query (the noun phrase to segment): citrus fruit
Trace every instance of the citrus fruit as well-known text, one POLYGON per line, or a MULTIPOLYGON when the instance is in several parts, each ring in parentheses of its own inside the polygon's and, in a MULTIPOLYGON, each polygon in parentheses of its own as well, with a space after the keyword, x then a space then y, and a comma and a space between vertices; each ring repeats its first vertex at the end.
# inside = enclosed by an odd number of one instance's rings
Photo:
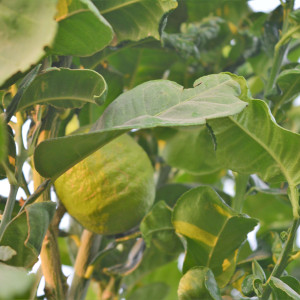
POLYGON ((154 201, 154 194, 155 188, 153 176, 153 168, 147 155, 144 151, 129 135, 125 134, 117 138, 89 156, 59 177, 55 182, 55 187, 57 195, 66 208, 69 214, 79 221, 85 228, 93 232, 106 235, 117 234, 128 230, 137 225, 147 212, 154 201))

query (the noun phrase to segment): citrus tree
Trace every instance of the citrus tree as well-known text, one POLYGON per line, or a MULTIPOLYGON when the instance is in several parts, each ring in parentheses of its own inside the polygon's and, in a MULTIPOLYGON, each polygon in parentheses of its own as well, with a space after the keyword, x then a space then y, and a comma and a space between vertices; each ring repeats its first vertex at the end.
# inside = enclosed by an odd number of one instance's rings
POLYGON ((0 253, 1 299, 140 299, 170 300, 179 299, 300 299, 300 274, 299 249, 295 242, 299 222, 300 146, 300 111, 294 101, 300 93, 300 38, 300 10, 294 10, 294 0, 285 0, 271 13, 253 12, 246 1, 160 0, 1 0, 0 5, 0 118, 0 179, 8 181, 9 197, 1 196, 0 253), (257 248, 250 247, 247 236, 258 224, 257 248), (74 273, 68 280, 61 270, 63 265, 72 266, 74 273), (37 292, 42 276, 46 280, 43 292, 37 292), (29 274, 40 257, 41 267, 29 274), (30 164, 30 176, 24 173, 24 166, 30 164), (18 196, 18 190, 23 190, 25 197, 18 196), (229 185, 234 186, 234 193, 229 193, 229 185))

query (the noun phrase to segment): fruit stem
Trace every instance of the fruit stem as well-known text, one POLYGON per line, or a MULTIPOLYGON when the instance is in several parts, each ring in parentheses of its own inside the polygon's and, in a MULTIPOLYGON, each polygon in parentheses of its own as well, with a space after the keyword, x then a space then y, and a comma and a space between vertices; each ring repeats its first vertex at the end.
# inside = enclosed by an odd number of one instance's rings
POLYGON ((86 295, 90 281, 90 277, 87 278, 85 275, 88 267, 92 259, 98 251, 100 246, 101 240, 101 236, 93 233, 85 229, 84 230, 81 236, 81 241, 74 267, 74 275, 71 286, 68 293, 67 300, 83 300, 86 295))

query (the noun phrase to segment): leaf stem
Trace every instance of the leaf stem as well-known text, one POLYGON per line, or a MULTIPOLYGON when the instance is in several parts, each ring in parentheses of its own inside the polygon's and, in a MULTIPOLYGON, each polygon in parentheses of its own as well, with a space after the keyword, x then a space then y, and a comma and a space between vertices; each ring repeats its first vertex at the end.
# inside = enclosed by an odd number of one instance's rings
POLYGON ((11 183, 10 187, 10 191, 5 207, 1 222, 0 227, 0 241, 7 225, 11 219, 12 214, 16 199, 16 197, 19 187, 18 185, 12 185, 11 183))
POLYGON ((248 174, 236 174, 235 176, 236 188, 236 192, 234 197, 232 201, 232 208, 239 213, 243 212, 242 211, 243 206, 246 192, 247 184, 248 184, 249 176, 248 174))
POLYGON ((275 266, 271 274, 265 284, 266 287, 262 295, 261 300, 268 300, 271 293, 271 288, 269 284, 271 277, 275 277, 279 278, 283 272, 289 260, 291 252, 292 252, 295 238, 299 224, 299 218, 295 219, 294 220, 292 226, 290 229, 288 237, 278 260, 277 261, 275 266))

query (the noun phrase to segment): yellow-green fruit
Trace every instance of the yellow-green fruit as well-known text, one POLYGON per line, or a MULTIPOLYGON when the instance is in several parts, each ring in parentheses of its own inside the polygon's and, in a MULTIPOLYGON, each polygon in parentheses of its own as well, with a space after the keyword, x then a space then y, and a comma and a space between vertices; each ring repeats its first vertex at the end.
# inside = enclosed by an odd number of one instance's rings
POLYGON ((154 200, 154 194, 155 188, 153 176, 153 169, 149 160, 143 149, 128 135, 122 135, 106 145, 76 165, 58 178, 55 182, 55 187, 57 194, 69 213, 76 219, 87 229, 96 233, 107 235, 119 233, 126 231, 137 225, 149 209, 154 200))

